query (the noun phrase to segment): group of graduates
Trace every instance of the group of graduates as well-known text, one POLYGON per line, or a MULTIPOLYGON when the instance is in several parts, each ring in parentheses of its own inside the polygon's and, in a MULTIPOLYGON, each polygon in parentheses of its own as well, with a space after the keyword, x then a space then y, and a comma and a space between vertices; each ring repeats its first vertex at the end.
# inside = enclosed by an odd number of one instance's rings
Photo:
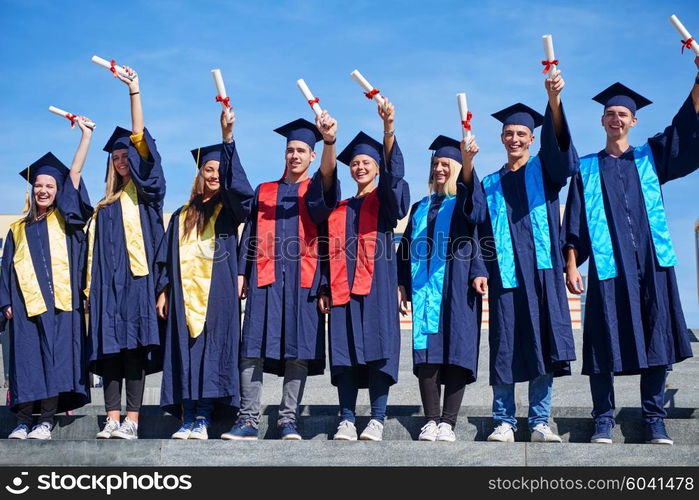
POLYGON ((466 385, 476 381, 483 295, 489 294, 490 380, 495 427, 488 441, 513 442, 516 429, 514 383, 528 382, 529 428, 532 442, 561 442, 549 426, 554 376, 569 375, 575 351, 566 291, 583 292, 578 266, 589 260, 583 340, 583 374, 589 375, 595 430, 591 442, 611 443, 615 412, 613 376, 640 373, 641 404, 647 442, 673 444, 664 427, 664 381, 673 364, 692 356, 674 270, 675 259, 659 186, 699 168, 699 77, 669 127, 637 147, 628 145, 637 111, 651 102, 616 82, 593 99, 605 107, 601 120, 607 139, 604 150, 578 158, 560 98, 564 82, 558 70, 544 81, 549 103, 543 116, 520 102, 492 115, 502 123, 501 140, 508 158, 502 168, 480 179, 474 170, 475 136, 459 141, 439 135, 430 146, 429 194, 411 206, 403 159, 394 130, 395 107, 388 99, 377 109, 385 131, 381 142, 361 132, 338 154, 336 150, 337 122, 324 110, 314 124, 300 118, 274 130, 286 138, 285 170, 279 179, 251 188, 233 140, 234 112, 225 109, 219 117, 223 143, 192 150, 197 170, 188 202, 173 213, 166 231, 163 225, 164 174, 155 140, 144 126, 138 75, 125 65, 127 76, 114 75, 129 86, 132 130, 117 127, 104 149, 108 153, 105 197, 92 207, 81 175, 92 133, 83 116, 76 119, 83 136, 69 169, 49 152, 20 174, 32 185, 27 216, 12 224, 4 249, 0 279, 0 308, 10 341, 10 404, 19 422, 9 438, 50 439, 56 413, 79 408, 90 401, 88 372, 102 376, 107 417, 96 438, 136 439, 146 375, 162 370, 161 408, 183 419, 173 439, 205 439, 215 403, 239 408, 237 421, 223 439, 257 439, 264 372, 284 377, 277 425, 282 439, 300 439, 297 420, 307 377, 325 372, 326 320, 331 383, 337 387, 341 413, 335 440, 381 440, 390 387, 398 381, 401 317, 412 303, 413 370, 418 380, 425 418, 419 440, 451 442, 466 385), (369 388, 371 419, 359 435, 354 421, 358 389, 369 388), (336 162, 348 164, 357 194, 342 200, 336 162), (396 253, 393 229, 408 214, 410 218, 396 253), (564 221, 560 221, 559 193, 571 179, 564 221), (324 142, 318 171, 308 174, 320 140, 324 142), (542 126, 539 154, 532 154, 535 128, 542 126), (126 416, 121 420, 122 384, 126 392, 126 416), (245 298, 245 315, 241 329, 240 306, 245 298))

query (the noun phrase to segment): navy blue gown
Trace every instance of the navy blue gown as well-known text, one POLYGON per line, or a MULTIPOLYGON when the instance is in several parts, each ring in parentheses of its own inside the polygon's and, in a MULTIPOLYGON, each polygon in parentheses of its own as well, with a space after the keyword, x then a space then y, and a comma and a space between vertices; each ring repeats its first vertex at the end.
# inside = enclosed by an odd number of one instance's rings
MULTIPOLYGON (((286 359, 308 360, 308 375, 322 374, 325 367, 325 336, 324 319, 318 309, 316 301, 319 289, 321 272, 317 265, 311 288, 301 288, 300 283, 298 184, 288 184, 281 179, 278 184, 275 231, 275 283, 258 288, 258 274, 256 262, 256 240, 259 186, 256 190, 250 215, 245 225, 239 252, 239 274, 245 274, 249 284, 242 335, 241 358, 264 358, 263 370, 283 377, 286 359)), ((340 200, 340 186, 335 170, 332 188, 324 194, 322 176, 319 169, 310 182, 305 200, 310 217, 315 224, 322 225, 340 200)))
MULTIPOLYGON (((476 226, 485 219, 486 201, 479 180, 474 170, 472 186, 468 186, 460 180, 457 184, 457 201, 450 223, 448 246, 438 333, 428 335, 427 347, 423 349, 413 349, 413 372, 417 377, 419 365, 450 365, 459 367, 467 371, 467 383, 475 382, 477 375, 482 307, 482 298, 471 286, 473 275, 472 264, 478 253, 478 245, 474 238, 476 226)), ((398 284, 404 286, 408 297, 412 296, 411 252, 413 217, 419 202, 412 206, 409 220, 398 249, 398 284)), ((428 241, 433 241, 437 214, 445 196, 432 195, 427 218, 428 241)))
MULTIPOLYGON (((631 147, 617 159, 600 150, 598 156, 604 205, 618 273, 618 277, 599 281, 594 258, 590 258, 583 335, 583 374, 589 375, 598 373, 635 374, 648 367, 668 366, 693 356, 683 314, 674 267, 660 267, 656 258, 638 172, 634 162, 633 148, 631 147)), ((648 139, 660 184, 688 175, 699 167, 699 120, 690 95, 665 131, 648 139)), ((582 179, 579 174, 574 177, 569 192, 561 239, 565 255, 569 246, 577 250, 578 267, 590 257, 591 249, 584 204, 582 179)))
POLYGON ((196 338, 192 338, 187 325, 180 269, 179 242, 179 230, 181 207, 173 214, 158 253, 157 262, 159 271, 156 287, 158 294, 168 287, 169 307, 163 349, 163 372, 160 406, 166 411, 178 415, 182 401, 186 399, 197 400, 205 398, 217 398, 220 403, 238 407, 240 395, 238 362, 240 339, 240 308, 237 290, 238 268, 238 226, 245 221, 249 213, 254 193, 240 162, 234 143, 223 145, 219 171, 221 189, 219 201, 223 204, 215 223, 215 252, 204 329, 196 338))
POLYGON ((537 264, 525 180, 526 166, 512 172, 505 165, 499 170, 512 240, 518 287, 507 289, 503 287, 495 251, 490 214, 486 212, 486 220, 476 230, 481 242, 482 256, 474 262, 474 276, 488 276, 489 309, 490 386, 529 381, 547 373, 559 376, 570 374, 570 361, 575 360, 574 339, 563 274, 564 262, 559 251, 560 218, 559 191, 565 187, 568 178, 577 172, 579 162, 577 153, 572 143, 565 115, 560 143, 557 139, 549 106, 547 107, 541 133, 541 148, 538 155, 542 166, 547 218, 550 233, 552 269, 537 269, 537 264))
POLYGON ((123 224, 121 207, 118 201, 103 207, 98 211, 95 227, 89 229, 96 231, 91 276, 88 336, 90 345, 90 370, 102 376, 101 359, 119 353, 123 350, 143 347, 148 350, 147 374, 160 371, 162 366, 159 326, 155 305, 156 299, 154 264, 158 246, 164 234, 162 210, 166 187, 160 157, 153 139, 146 128, 143 134, 150 154, 147 160, 141 157, 134 145, 130 143, 128 154, 130 175, 137 189, 139 213, 149 272, 147 276, 135 277, 131 273, 123 224))
MULTIPOLYGON (((389 164, 381 160, 378 189, 379 209, 373 277, 369 294, 365 296, 351 294, 348 304, 332 306, 329 317, 329 349, 332 383, 337 386, 337 379, 344 370, 358 368, 359 389, 368 387, 367 364, 372 363, 382 372, 389 376, 394 384, 398 378, 400 347, 400 323, 397 296, 397 266, 394 251, 394 229, 399 221, 407 214, 410 202, 409 186, 404 179, 404 167, 403 156, 397 143, 394 143, 389 164)), ((355 276, 360 210, 365 198, 354 197, 348 200, 345 227, 348 284, 351 291, 355 276)), ((329 267, 323 264, 324 276, 323 283, 329 283, 329 267)))
POLYGON ((27 226, 25 232, 33 265, 47 310, 43 314, 29 318, 13 264, 15 244, 11 230, 7 236, 3 252, 0 284, 0 315, 8 306, 12 306, 13 318, 7 322, 10 345, 9 379, 10 405, 15 412, 18 404, 36 401, 35 412, 39 412, 39 401, 58 396, 58 413, 79 408, 90 402, 82 298, 85 236, 83 228, 93 213, 86 189, 82 181, 77 191, 68 175, 56 196, 56 208, 64 218, 71 282, 72 310, 64 311, 55 309, 49 235, 46 218, 27 226))

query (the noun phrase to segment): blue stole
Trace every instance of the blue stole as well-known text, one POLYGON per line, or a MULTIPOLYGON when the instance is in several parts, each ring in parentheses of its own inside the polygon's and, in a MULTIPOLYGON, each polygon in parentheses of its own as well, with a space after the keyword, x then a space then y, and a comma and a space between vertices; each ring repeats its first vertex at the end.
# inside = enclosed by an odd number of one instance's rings
MULTIPOLYGON (((604 280, 616 277, 618 273, 603 199, 598 154, 591 154, 580 159, 580 170, 583 183, 583 191, 586 217, 592 250, 599 279, 604 280)), ((647 142, 634 149, 634 162, 637 168, 645 207, 658 264, 663 267, 671 267, 678 264, 670 236, 659 183, 650 146, 647 142)))
MULTIPOLYGON (((501 183, 501 177, 499 171, 485 177, 482 182, 485 190, 489 213, 492 227, 501 279, 504 288, 518 288, 512 242, 506 203, 501 183)), ((536 253, 537 269, 552 269, 551 250, 551 238, 549 228, 541 162, 537 156, 531 156, 525 167, 525 185, 527 194, 529 213, 536 253)))
POLYGON ((431 202, 437 195, 432 195, 422 199, 414 213, 412 221, 411 264, 412 292, 413 346, 417 350, 427 348, 427 335, 438 333, 443 295, 443 286, 452 215, 456 204, 456 196, 446 196, 439 208, 435 219, 434 236, 429 257, 426 254, 428 229, 427 219, 431 202))

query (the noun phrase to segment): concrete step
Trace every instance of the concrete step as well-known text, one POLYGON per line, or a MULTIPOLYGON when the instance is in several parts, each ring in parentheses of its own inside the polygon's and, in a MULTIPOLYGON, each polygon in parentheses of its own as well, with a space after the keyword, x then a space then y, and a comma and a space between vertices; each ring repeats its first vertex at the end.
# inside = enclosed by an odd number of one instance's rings
POLYGON ((308 466, 598 466, 695 466, 699 461, 699 447, 682 445, 669 446, 634 444, 595 445, 587 444, 498 443, 459 441, 453 443, 408 441, 358 442, 342 442, 315 440, 299 441, 264 440, 241 442, 214 440, 201 442, 166 440, 72 440, 30 441, 0 440, 0 465, 27 466, 39 465, 50 466, 308 466))
MULTIPOLYGON (((59 415, 52 437, 57 440, 92 440, 103 423, 105 417, 100 407, 85 407, 71 416, 59 415)), ((384 437, 386 441, 416 440, 425 421, 419 406, 390 406, 385 424, 384 437)), ((560 434, 564 442, 587 443, 594 429, 587 408, 556 408, 552 415, 552 428, 560 434)), ((336 406, 304 406, 299 421, 299 430, 304 439, 315 440, 331 440, 339 421, 336 406)), ((460 441, 484 441, 493 429, 494 424, 488 407, 463 407, 460 412, 456 432, 460 441)), ((675 409, 670 410, 666 424, 667 430, 678 445, 699 445, 699 419, 694 409, 675 409)), ((157 407, 145 406, 141 414, 139 432, 140 439, 167 439, 179 426, 179 421, 174 417, 164 413, 157 407)), ((639 408, 624 408, 617 412, 617 424, 614 430, 614 441, 621 443, 644 443, 644 431, 639 408)), ((275 439, 279 437, 276 425, 278 406, 263 407, 259 430, 260 439, 275 439)), ((209 434, 214 440, 230 429, 235 420, 233 409, 223 407, 214 414, 209 434)), ((7 436, 16 424, 16 416, 5 407, 0 412, 0 436, 7 436)), ((515 435, 516 441, 529 441, 526 416, 521 409, 518 418, 518 429, 515 435)), ((360 433, 369 420, 369 407, 358 407, 357 427, 360 433)))

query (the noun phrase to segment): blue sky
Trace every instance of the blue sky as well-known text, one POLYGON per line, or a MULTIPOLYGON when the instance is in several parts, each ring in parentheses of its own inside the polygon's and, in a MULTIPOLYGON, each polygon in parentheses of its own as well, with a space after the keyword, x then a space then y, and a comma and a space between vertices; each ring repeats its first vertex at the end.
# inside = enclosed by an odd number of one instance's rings
MULTIPOLYGON (((23 205, 24 186, 16 173, 50 149, 68 164, 80 137, 65 121, 47 112, 49 104, 92 117, 98 125, 83 176, 94 203, 102 196, 106 153, 100 151, 115 125, 130 126, 127 88, 89 60, 93 54, 133 66, 140 73, 146 125, 157 140, 168 182, 166 209, 171 211, 187 200, 194 170, 189 149, 220 141, 217 104, 210 69, 220 67, 238 117, 235 133, 241 157, 253 185, 279 176, 283 169, 283 139, 271 130, 298 117, 312 118, 313 114, 296 87, 295 80, 302 77, 339 123, 338 146, 343 147, 360 129, 380 139, 381 125, 374 108, 362 95, 349 74, 356 67, 397 105, 396 129, 414 199, 424 196, 429 154, 426 148, 438 133, 459 138, 460 131, 454 94, 466 91, 481 152, 475 160, 480 175, 497 170, 505 159, 499 139, 499 125, 489 114, 519 100, 543 111, 546 100, 540 62, 543 57, 541 35, 552 32, 557 56, 567 84, 563 98, 575 144, 581 154, 599 150, 604 144, 600 107, 589 98, 613 82, 621 81, 655 102, 641 112, 631 142, 637 144, 666 126, 689 92, 696 70, 689 54, 680 55, 679 37, 667 19, 673 12, 699 37, 699 10, 695 1, 561 2, 434 1, 428 2, 308 1, 251 2, 162 0, 119 2, 0 0, 0 51, 4 67, 0 75, 0 109, 5 125, 0 131, 1 213, 17 213, 23 205)), ((664 192, 670 227, 680 263, 677 270, 685 312, 690 326, 699 327, 699 309, 693 227, 699 215, 699 173, 666 185, 664 192)), ((345 196, 353 194, 353 184, 340 164, 345 196)))

